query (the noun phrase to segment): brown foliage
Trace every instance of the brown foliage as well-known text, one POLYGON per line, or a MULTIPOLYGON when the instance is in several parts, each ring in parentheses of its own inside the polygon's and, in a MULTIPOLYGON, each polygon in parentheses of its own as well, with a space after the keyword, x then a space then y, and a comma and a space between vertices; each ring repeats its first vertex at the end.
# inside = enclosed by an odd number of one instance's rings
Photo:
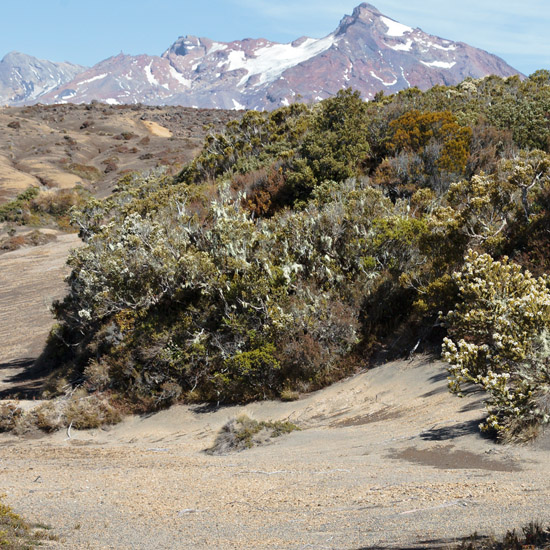
POLYGON ((232 183, 233 190, 244 191, 246 195, 243 201, 243 206, 258 216, 271 216, 279 209, 287 203, 285 199, 285 178, 282 166, 275 164, 268 168, 264 168, 244 174, 239 174, 234 177, 232 183))

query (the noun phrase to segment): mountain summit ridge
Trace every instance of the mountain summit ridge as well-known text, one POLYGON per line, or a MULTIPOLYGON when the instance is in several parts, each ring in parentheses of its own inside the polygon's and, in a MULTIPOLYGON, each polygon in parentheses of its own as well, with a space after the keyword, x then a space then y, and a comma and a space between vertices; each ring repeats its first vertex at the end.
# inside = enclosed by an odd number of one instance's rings
POLYGON ((142 55, 134 56, 120 54, 105 60, 78 74, 70 81, 62 82, 58 87, 39 96, 42 103, 72 102, 85 103, 96 100, 112 104, 134 103, 180 105, 189 107, 243 109, 272 109, 295 102, 299 96, 304 101, 317 101, 334 95, 342 88, 351 87, 360 91, 365 99, 373 98, 377 92, 393 93, 409 87, 429 88, 434 85, 454 85, 469 77, 478 78, 493 74, 506 77, 520 73, 496 56, 461 42, 455 42, 434 36, 400 23, 382 13, 372 4, 360 3, 350 15, 345 15, 333 32, 322 38, 301 37, 285 44, 261 38, 251 38, 226 42, 191 35, 181 36, 159 56, 142 55))
POLYGON ((67 62, 58 63, 44 60, 15 51, 10 51, 0 61, 0 105, 4 104, 17 105, 36 102, 45 94, 72 80, 87 68, 67 62))

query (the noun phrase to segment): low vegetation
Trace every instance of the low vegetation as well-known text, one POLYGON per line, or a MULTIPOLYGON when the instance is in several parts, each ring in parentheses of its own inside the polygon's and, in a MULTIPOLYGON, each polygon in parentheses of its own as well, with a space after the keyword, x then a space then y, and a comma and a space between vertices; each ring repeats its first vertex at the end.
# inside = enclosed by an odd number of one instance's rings
POLYGON ((273 439, 300 429, 296 424, 288 421, 257 421, 245 415, 241 415, 224 425, 211 448, 207 449, 207 454, 226 454, 232 452, 237 452, 268 443, 273 439))
POLYGON ((162 172, 125 176, 109 198, 78 203, 71 210, 72 220, 86 244, 70 256, 69 293, 55 308, 57 319, 44 360, 56 367, 51 376, 50 395, 56 395, 60 379, 90 395, 106 395, 110 403, 134 411, 152 411, 179 401, 225 403, 291 396, 322 387, 356 370, 378 351, 407 354, 413 349, 430 349, 441 344, 449 367, 451 389, 459 395, 465 382, 487 391, 487 418, 481 427, 504 439, 529 439, 550 419, 548 352, 550 245, 550 73, 541 70, 527 79, 490 77, 422 92, 414 88, 367 103, 349 89, 312 107, 296 103, 269 113, 248 112, 205 140, 203 151, 175 177, 162 172), (387 345, 397 332, 401 335, 398 349, 387 345))
POLYGON ((510 531, 500 540, 493 537, 482 537, 476 534, 473 535, 463 542, 458 548, 461 550, 525 550, 529 549, 538 550, 547 550, 550 546, 550 528, 545 528, 538 522, 531 522, 522 528, 521 532, 514 530, 510 531))
POLYGON ((24 225, 37 227, 54 226, 66 231, 73 231, 70 221, 70 209, 84 203, 89 199, 89 193, 80 187, 71 189, 41 190, 36 187, 31 187, 18 195, 14 200, 0 205, 0 222, 6 222, 17 225, 24 225))
POLYGON ((86 429, 91 429, 119 422, 122 416, 121 410, 114 407, 110 404, 107 396, 89 395, 81 390, 74 392, 69 392, 65 395, 45 402, 29 410, 23 409, 17 401, 5 401, 0 406, 0 432, 10 432, 21 435, 38 431, 52 432, 63 428, 86 429))
POLYGON ((0 496, 0 547, 9 550, 26 550, 42 546, 44 541, 58 540, 56 536, 49 532, 48 526, 30 524, 13 511, 11 507, 2 502, 3 498, 0 496))
POLYGON ((56 238, 55 234, 47 233, 42 231, 36 230, 23 234, 17 234, 14 228, 9 228, 7 231, 8 235, 0 238, 0 253, 5 252, 12 251, 25 246, 39 246, 57 239, 56 238))

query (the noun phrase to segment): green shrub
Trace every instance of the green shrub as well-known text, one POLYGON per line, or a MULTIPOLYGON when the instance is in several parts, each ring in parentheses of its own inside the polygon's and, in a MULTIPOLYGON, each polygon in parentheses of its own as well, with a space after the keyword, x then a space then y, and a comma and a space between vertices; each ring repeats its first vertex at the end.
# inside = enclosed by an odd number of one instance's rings
POLYGON ((92 182, 99 180, 102 176, 101 171, 94 166, 86 165, 78 163, 70 163, 66 168, 66 170, 79 177, 85 180, 92 182))
POLYGON ((13 200, 4 204, 0 205, 0 222, 10 221, 19 223, 24 222, 25 211, 28 209, 28 203, 39 194, 40 190, 36 187, 30 187, 21 193, 13 200))
POLYGON ((0 547, 12 550, 26 550, 32 548, 43 546, 43 541, 48 540, 57 540, 56 536, 47 532, 48 527, 30 524, 13 511, 11 507, 2 502, 3 496, 0 496, 0 547))

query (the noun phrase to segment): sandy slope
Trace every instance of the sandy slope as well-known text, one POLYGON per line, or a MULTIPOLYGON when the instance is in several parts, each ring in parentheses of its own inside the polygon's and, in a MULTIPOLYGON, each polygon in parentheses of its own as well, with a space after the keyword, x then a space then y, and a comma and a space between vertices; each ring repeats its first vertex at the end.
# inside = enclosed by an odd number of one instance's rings
POLYGON ((480 415, 478 397, 471 396, 461 400, 446 393, 443 366, 421 358, 411 362, 395 362, 347 380, 293 403, 266 402, 206 412, 182 406, 143 418, 130 418, 108 431, 72 432, 69 440, 65 432, 25 442, 6 435, 0 438, 0 483, 14 507, 27 516, 52 524, 61 537, 60 548, 172 549, 311 548, 356 549, 373 546, 427 546, 426 540, 443 542, 478 531, 495 534, 536 517, 548 520, 549 470, 548 452, 541 448, 502 447, 480 437, 475 429, 480 415), (274 440, 270 445, 226 456, 210 456, 203 453, 225 421, 243 412, 259 419, 292 419, 305 429, 274 440))
POLYGON ((162 126, 155 122, 151 121, 142 121, 143 124, 151 134, 156 136, 170 138, 173 136, 173 133, 168 129, 162 126))
POLYGON ((40 385, 40 380, 20 380, 19 376, 30 366, 43 349, 48 334, 54 322, 49 308, 54 300, 62 297, 65 291, 64 277, 69 271, 65 263, 70 249, 82 243, 76 235, 52 230, 43 230, 43 232, 53 233, 57 239, 42 246, 20 248, 0 255, 0 396, 11 395, 23 395, 40 385))
POLYGON ((0 255, 0 364, 36 357, 40 352, 53 321, 49 308, 54 299, 61 297, 65 291, 64 277, 68 272, 65 262, 70 249, 81 243, 76 234, 48 231, 56 235, 56 240, 42 246, 23 248, 0 255))

